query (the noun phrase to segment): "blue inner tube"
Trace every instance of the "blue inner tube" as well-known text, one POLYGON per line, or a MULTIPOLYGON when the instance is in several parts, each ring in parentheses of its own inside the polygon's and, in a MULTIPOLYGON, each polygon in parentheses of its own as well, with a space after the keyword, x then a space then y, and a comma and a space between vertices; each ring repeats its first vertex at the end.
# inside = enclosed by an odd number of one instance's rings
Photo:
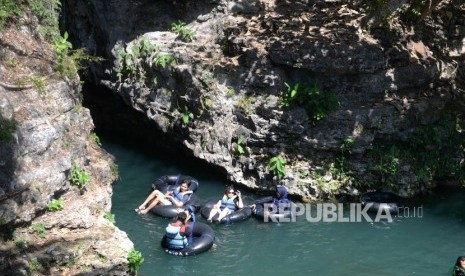
MULTIPOLYGON (((220 223, 227 224, 234 223, 246 220, 250 218, 252 214, 252 211, 250 207, 246 206, 244 206, 244 207, 235 211, 229 215, 225 216, 220 222, 220 223)), ((212 209, 214 204, 215 204, 219 201, 217 200, 211 200, 204 204, 201 208, 201 216, 206 219, 207 219, 212 209)), ((219 214, 216 214, 213 218, 213 220, 217 218, 219 214)))
MULTIPOLYGON (((272 203, 273 198, 271 197, 265 197, 255 201, 255 205, 256 205, 255 209, 253 212, 254 216, 259 219, 263 221, 265 221, 265 217, 264 212, 265 212, 265 208, 264 204, 268 203, 272 203)), ((291 208, 289 207, 290 208, 285 208, 282 212, 278 212, 281 210, 274 210, 275 212, 269 214, 268 217, 268 221, 276 221, 276 219, 279 223, 279 219, 284 218, 289 218, 293 217, 293 213, 291 208)), ((271 209, 267 211, 274 211, 271 209)), ((292 201, 291 204, 293 204, 292 201)))
POLYGON ((370 192, 361 194, 360 201, 364 209, 366 205, 371 204, 368 210, 370 212, 378 212, 382 207, 386 213, 388 211, 392 214, 397 214, 399 206, 400 199, 402 199, 398 195, 391 192, 370 192))
MULTIPOLYGON (((180 184, 184 180, 188 180, 189 186, 189 190, 191 190, 195 193, 199 186, 198 181, 194 178, 190 176, 180 175, 165 175, 155 180, 152 184, 152 189, 156 189, 164 193, 176 189, 180 184)), ((194 213, 198 212, 200 208, 201 203, 197 195, 192 194, 189 200, 184 206, 180 208, 174 205, 159 205, 151 209, 151 212, 156 215, 165 218, 173 218, 177 216, 178 212, 182 210, 189 209, 194 213)))
POLYGON ((165 235, 161 241, 161 245, 164 250, 168 253, 173 255, 182 256, 191 256, 199 254, 207 251, 211 248, 213 244, 215 239, 215 235, 213 229, 209 226, 207 224, 195 222, 193 229, 193 241, 186 247, 182 249, 172 249, 168 247, 165 235))

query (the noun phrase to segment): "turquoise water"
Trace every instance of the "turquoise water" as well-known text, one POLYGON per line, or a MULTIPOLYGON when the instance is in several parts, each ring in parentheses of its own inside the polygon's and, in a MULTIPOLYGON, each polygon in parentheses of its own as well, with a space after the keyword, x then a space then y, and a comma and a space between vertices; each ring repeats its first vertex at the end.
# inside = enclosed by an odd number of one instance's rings
MULTIPOLYGON (((189 273, 195 275, 310 275, 392 275, 450 275, 450 270, 458 255, 465 255, 465 192, 446 193, 434 199, 426 199, 411 206, 410 213, 414 207, 423 207, 423 217, 395 218, 392 223, 382 222, 364 222, 355 223, 320 222, 312 223, 301 217, 294 223, 264 223, 253 219, 233 225, 212 225, 216 235, 216 242, 211 251, 192 257, 178 257, 167 254, 160 248, 160 240, 169 221, 152 215, 138 215, 133 211, 145 198, 150 190, 150 183, 160 175, 180 173, 198 178, 200 184, 198 194, 203 201, 219 198, 228 183, 218 175, 196 163, 184 160, 174 160, 163 154, 148 153, 144 148, 102 139, 104 148, 116 157, 116 162, 119 166, 120 180, 114 185, 112 213, 116 215, 116 223, 119 228, 126 232, 135 245, 136 249, 142 252, 145 259, 139 275, 181 275, 189 273)), ((251 202, 256 196, 243 190, 245 201, 251 202)), ((206 222, 203 218, 197 217, 199 221, 206 222)))

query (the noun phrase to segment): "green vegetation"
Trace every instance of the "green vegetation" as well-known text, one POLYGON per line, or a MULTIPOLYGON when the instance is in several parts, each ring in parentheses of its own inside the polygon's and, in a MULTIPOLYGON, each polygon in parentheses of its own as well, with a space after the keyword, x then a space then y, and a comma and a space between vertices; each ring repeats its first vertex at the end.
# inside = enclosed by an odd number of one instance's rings
POLYGON ((15 18, 15 17, 20 16, 24 13, 20 5, 19 6, 16 0, 0 0, 0 31, 10 22, 15 18))
POLYGON ((389 147, 382 146, 375 148, 371 155, 371 156, 375 158, 375 170, 379 173, 380 177, 380 182, 382 187, 390 189, 396 191, 398 187, 399 170, 401 165, 401 160, 400 158, 403 154, 397 146, 393 145, 389 147))
POLYGON ((344 139, 340 147, 342 154, 343 157, 345 152, 351 154, 352 152, 353 147, 355 143, 355 141, 352 137, 348 137, 344 139))
POLYGON ((155 64, 160 67, 164 69, 168 66, 169 66, 174 63, 175 63, 175 58, 170 54, 159 54, 155 59, 155 64))
POLYGON ((90 176, 86 171, 76 164, 74 164, 71 173, 71 184, 74 185, 78 186, 80 188, 87 184, 90 179, 90 176))
POLYGON ((465 184, 465 165, 464 158, 460 159, 458 155, 465 153, 465 132, 463 131, 462 122, 458 115, 454 120, 451 118, 442 122, 438 125, 434 126, 431 125, 425 126, 402 147, 404 151, 403 155, 407 157, 409 161, 418 169, 420 178, 425 181, 435 178, 438 179, 454 179, 465 184))
POLYGON ((286 91, 282 92, 282 102, 284 107, 288 108, 295 105, 305 109, 308 116, 312 119, 318 121, 328 116, 329 113, 339 108, 340 104, 336 96, 333 92, 324 92, 317 81, 314 81, 310 83, 297 83, 291 86, 291 85, 285 82, 286 91))
POLYGON ((1 116, 0 117, 0 141, 8 141, 13 137, 13 133, 17 130, 18 123, 16 120, 12 119, 11 120, 5 119, 1 116))
POLYGON ((244 154, 246 149, 245 148, 245 141, 246 141, 244 136, 242 135, 240 135, 237 142, 237 152, 239 155, 243 155, 244 154))
POLYGON ((234 88, 229 86, 228 88, 227 86, 226 95, 229 99, 230 98, 234 96, 235 94, 236 96, 236 92, 234 88))
POLYGON ((350 175, 350 171, 346 167, 346 162, 347 154, 351 154, 355 141, 352 137, 346 137, 341 144, 340 148, 341 152, 341 156, 338 158, 336 158, 336 161, 328 166, 328 170, 330 173, 333 179, 337 180, 341 185, 344 183, 351 183, 353 179, 350 175))
POLYGON ((210 89, 212 88, 215 81, 214 77, 214 73, 213 72, 209 70, 204 70, 206 71, 203 71, 200 77, 200 79, 205 85, 207 87, 210 89))
POLYGON ((160 52, 160 48, 153 45, 146 37, 140 37, 134 41, 134 43, 127 50, 124 46, 117 50, 117 54, 120 65, 119 71, 116 74, 120 82, 125 82, 136 81, 143 87, 152 86, 150 85, 156 86, 158 83, 158 79, 153 70, 149 70, 153 65, 153 63, 158 67, 165 69, 176 62, 175 58, 170 54, 160 52))
POLYGON ((285 168, 286 162, 283 158, 279 156, 274 156, 276 157, 272 157, 269 162, 269 168, 273 175, 275 175, 279 180, 283 178, 285 178, 284 177, 286 173, 285 168))
MULTIPOLYGON (((68 33, 66 32, 61 36, 59 29, 58 20, 61 9, 61 0, 0 0, 0 31, 9 24, 14 24, 21 21, 17 18, 23 15, 25 10, 31 10, 34 16, 39 20, 38 31, 46 40, 52 44, 55 51, 57 64, 57 70, 62 77, 67 77, 71 80, 75 82, 78 71, 83 69, 83 62, 93 62, 102 60, 85 53, 84 49, 72 50, 72 46, 68 39, 68 33)), ((36 78, 30 79, 37 88, 43 93, 44 81, 36 77, 36 78)))
POLYGON ((290 107, 291 105, 297 98, 298 90, 299 92, 300 83, 297 83, 292 87, 287 83, 285 81, 286 91, 282 93, 282 98, 283 106, 286 107, 290 107))
POLYGON ((119 168, 117 164, 113 162, 110 164, 110 168, 112 175, 116 178, 114 179, 118 179, 119 175, 119 168))
POLYGON ((29 261, 29 263, 28 272, 32 274, 33 275, 41 269, 41 265, 40 264, 37 260, 38 259, 33 259, 29 261))
POLYGON ((40 236, 38 237, 45 238, 46 236, 45 225, 42 221, 41 223, 36 224, 32 226, 32 230, 40 236))
POLYGON ((53 41, 59 34, 59 27, 58 22, 59 15, 61 11, 61 0, 28 0, 27 3, 35 15, 39 19, 40 23, 39 28, 39 32, 50 41, 53 41))
POLYGON ((102 145, 100 139, 96 133, 95 132, 91 132, 90 134, 90 138, 98 145, 100 146, 102 145))
POLYGON ((254 111, 252 107, 255 101, 255 97, 252 95, 248 95, 244 93, 241 93, 239 98, 235 105, 238 109, 242 110, 245 114, 250 115, 254 113, 254 111))
POLYGON ((73 258, 67 262, 65 266, 68 268, 70 268, 76 265, 76 264, 78 260, 78 259, 79 258, 75 257, 73 258))
POLYGON ((187 42, 191 42, 195 40, 195 35, 193 31, 186 27, 186 23, 182 22, 183 21, 172 22, 170 30, 178 35, 178 36, 182 41, 187 42))
POLYGON ((39 93, 44 93, 45 91, 46 84, 45 79, 44 77, 36 76, 30 76, 32 77, 27 77, 27 79, 26 80, 31 83, 37 89, 39 93))
POLYGON ((384 187, 394 190, 398 189, 400 177, 399 172, 403 166, 408 166, 415 172, 418 178, 418 186, 429 185, 431 181, 441 179, 447 179, 460 182, 465 185, 465 162, 463 158, 465 143, 465 134, 462 130, 462 123, 458 116, 455 122, 452 118, 447 118, 438 124, 423 126, 405 142, 389 146, 376 145, 370 156, 373 158, 377 172, 379 172, 380 182, 384 187))
POLYGON ((152 55, 153 52, 158 49, 145 37, 141 37, 136 39, 129 49, 127 50, 123 47, 118 50, 118 59, 120 60, 122 68, 117 74, 120 82, 122 81, 123 77, 126 77, 124 81, 129 80, 130 77, 135 77, 139 79, 142 84, 145 80, 146 76, 146 72, 140 64, 140 59, 145 60, 152 55))
POLYGON ((104 264, 108 262, 107 256, 106 258, 104 255, 98 253, 96 254, 99 261, 104 264))
POLYGON ((73 45, 68 41, 68 34, 66 31, 63 36, 59 35, 55 36, 54 41, 54 46, 57 62, 57 69, 62 77, 67 77, 71 80, 75 82, 78 71, 82 70, 85 62, 95 62, 100 61, 103 59, 96 57, 87 54, 84 49, 71 50, 73 45))
POLYGON ((28 246, 28 242, 26 238, 21 238, 17 240, 15 240, 15 246, 19 249, 24 249, 28 246))
POLYGON ((424 5, 426 1, 414 1, 417 2, 413 4, 408 7, 402 7, 397 10, 401 17, 403 17, 408 21, 409 21, 420 18, 421 14, 421 10, 422 10, 424 5))
POLYGON ((346 154, 351 154, 355 141, 352 137, 347 137, 349 138, 344 139, 340 147, 341 151, 341 157, 336 159, 336 163, 334 167, 335 170, 331 173, 334 175, 335 174, 339 177, 345 177, 345 166, 346 154))
POLYGON ((58 211, 62 209, 63 209, 64 202, 63 199, 59 198, 61 199, 53 199, 48 205, 48 210, 54 212, 58 211))
POLYGON ((116 222, 115 217, 115 215, 109 212, 107 212, 106 214, 105 212, 104 218, 106 219, 113 224, 117 223, 116 222))
POLYGON ((60 36, 55 37, 54 43, 54 47, 56 56, 58 63, 62 63, 64 58, 68 53, 71 48, 72 50, 72 45, 68 40, 68 34, 66 31, 63 36, 59 35, 60 36))
POLYGON ((134 55, 142 57, 147 57, 151 55, 156 49, 156 48, 150 41, 150 40, 145 37, 142 36, 139 40, 139 44, 133 44, 132 49, 132 53, 133 51, 134 55))
POLYGON ((184 111, 181 116, 182 121, 183 125, 187 125, 189 122, 189 121, 194 119, 194 117, 193 113, 190 112, 186 106, 185 105, 184 111))
POLYGON ((204 109, 208 109, 212 108, 214 103, 213 104, 213 100, 210 97, 206 96, 204 96, 201 101, 202 106, 204 109))
POLYGON ((129 253, 127 259, 129 263, 129 268, 131 273, 136 274, 140 267, 144 261, 144 259, 142 256, 141 252, 138 251, 134 249, 132 249, 129 253))

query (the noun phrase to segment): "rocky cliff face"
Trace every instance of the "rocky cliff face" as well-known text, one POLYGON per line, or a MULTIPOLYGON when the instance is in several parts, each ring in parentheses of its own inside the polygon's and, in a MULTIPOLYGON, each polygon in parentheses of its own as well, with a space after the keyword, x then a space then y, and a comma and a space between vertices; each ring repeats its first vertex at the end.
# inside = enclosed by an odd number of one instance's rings
POLYGON ((34 19, 24 14, 17 26, 3 30, 0 36, 0 230, 2 241, 0 245, 0 270, 2 275, 72 275, 84 271, 90 275, 126 275, 128 271, 127 256, 133 245, 126 235, 104 217, 111 209, 112 184, 116 177, 112 157, 103 151, 90 136, 94 126, 89 111, 81 105, 79 80, 75 81, 64 79, 55 71, 55 54, 49 44, 44 43, 34 24, 34 19), (83 188, 71 180, 78 167, 81 174, 88 174, 89 180, 83 188))
POLYGON ((435 185, 435 179, 458 175, 463 157, 460 141, 450 148, 448 142, 429 142, 444 136, 450 141, 462 138, 455 122, 462 123, 464 84, 463 58, 465 53, 464 40, 464 6, 456 1, 443 1, 427 19, 415 24, 395 19, 386 27, 362 25, 372 21, 381 22, 383 18, 367 19, 376 15, 363 1, 166 1, 69 1, 65 3, 64 25, 72 34, 75 42, 108 59, 107 63, 93 69, 93 81, 99 85, 103 84, 151 121, 156 128, 170 136, 195 156, 224 169, 230 180, 258 189, 269 189, 280 182, 288 186, 291 192, 305 199, 345 193, 354 194, 367 189, 391 189, 409 197, 435 185), (441 172, 438 165, 444 157, 433 155, 435 151, 450 153, 454 157, 439 167, 449 167, 448 172, 441 172), (271 158, 279 156, 287 164, 281 172, 269 164, 271 158), (303 100, 292 102, 292 91, 298 84, 307 87, 299 92, 303 100), (177 31, 170 31, 170 23, 176 23, 177 31))

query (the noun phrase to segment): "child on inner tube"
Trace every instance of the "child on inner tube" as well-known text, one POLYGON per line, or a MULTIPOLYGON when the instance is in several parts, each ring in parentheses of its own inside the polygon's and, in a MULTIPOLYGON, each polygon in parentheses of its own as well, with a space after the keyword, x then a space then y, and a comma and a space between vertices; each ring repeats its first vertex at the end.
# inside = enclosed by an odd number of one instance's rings
POLYGON ((189 223, 191 216, 190 212, 187 210, 179 213, 175 219, 166 227, 165 232, 165 239, 167 247, 171 249, 182 249, 189 245, 192 241, 193 231, 193 227, 194 223, 190 224, 189 223))

